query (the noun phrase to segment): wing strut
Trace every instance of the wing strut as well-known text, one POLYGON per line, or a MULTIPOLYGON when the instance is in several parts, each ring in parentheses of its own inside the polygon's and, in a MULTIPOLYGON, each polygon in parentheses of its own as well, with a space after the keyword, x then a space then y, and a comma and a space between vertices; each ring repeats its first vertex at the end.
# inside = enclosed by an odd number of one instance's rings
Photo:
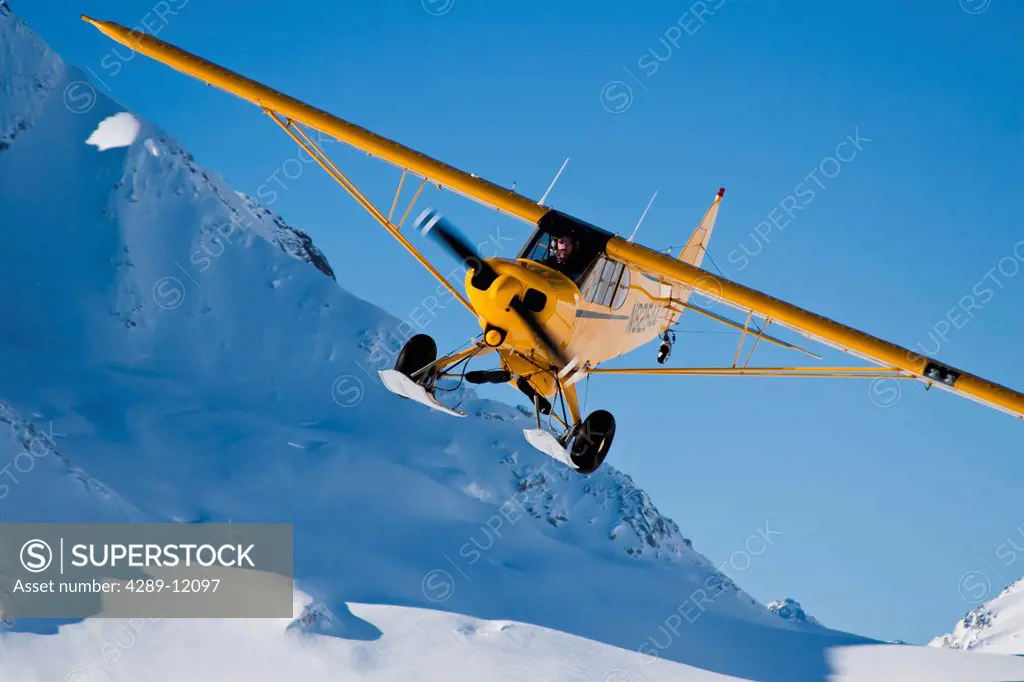
POLYGON ((913 375, 896 368, 848 367, 818 367, 814 366, 798 367, 734 367, 642 368, 594 368, 587 370, 588 374, 658 375, 739 376, 804 377, 854 378, 876 378, 915 379, 913 375))
POLYGON ((461 303, 471 312, 475 313, 471 305, 463 296, 400 232, 398 228, 355 186, 301 127, 291 120, 283 120, 278 113, 265 108, 264 112, 269 116, 333 178, 423 266, 461 303))
MULTIPOLYGON (((685 309, 692 310, 698 313, 742 332, 741 337, 741 342, 749 331, 750 314, 748 314, 747 325, 742 325, 723 316, 719 315, 699 306, 683 301, 673 301, 673 305, 680 305, 685 309)), ((816 359, 821 360, 821 356, 813 352, 769 335, 762 333, 762 338, 768 342, 790 350, 794 350, 800 352, 816 359)), ((737 347, 737 356, 734 360, 734 366, 738 361, 738 357, 742 347, 737 347)))
POLYGON ((945 364, 809 311, 661 253, 629 242, 619 237, 611 237, 605 249, 611 258, 636 266, 648 273, 688 286, 706 296, 745 311, 750 311, 842 351, 865 359, 883 367, 902 371, 932 385, 1020 417, 1024 417, 1024 394, 945 364))

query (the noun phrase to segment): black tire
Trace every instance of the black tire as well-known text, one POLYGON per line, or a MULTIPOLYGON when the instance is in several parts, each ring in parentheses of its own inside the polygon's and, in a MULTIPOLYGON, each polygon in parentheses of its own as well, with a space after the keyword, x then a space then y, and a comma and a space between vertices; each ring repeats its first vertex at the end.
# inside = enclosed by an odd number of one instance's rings
MULTIPOLYGON (((403 347, 396 361, 394 369, 399 372, 411 378, 412 374, 433 362, 437 359, 437 347, 435 342, 429 335, 419 334, 410 338, 403 347)), ((421 384, 426 377, 421 375, 417 379, 421 384)))
POLYGON ((603 410, 597 410, 584 419, 576 430, 570 449, 570 458, 581 474, 594 473, 601 465, 609 452, 615 433, 615 419, 610 412, 603 410))

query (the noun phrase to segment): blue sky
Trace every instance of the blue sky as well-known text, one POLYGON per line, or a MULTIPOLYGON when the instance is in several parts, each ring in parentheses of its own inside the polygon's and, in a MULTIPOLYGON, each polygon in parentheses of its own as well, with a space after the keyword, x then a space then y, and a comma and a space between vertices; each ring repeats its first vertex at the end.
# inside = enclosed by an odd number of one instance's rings
MULTIPOLYGON (((818 3, 705 1, 712 14, 697 17, 701 3, 395 1, 383 3, 307 3, 92 0, 89 14, 128 25, 145 24, 160 37, 471 172, 539 198, 566 156, 572 159, 549 200, 560 210, 628 235, 654 190, 660 192, 638 235, 656 248, 683 243, 720 185, 728 189, 709 254, 726 276, 903 345, 925 348, 944 361, 1017 388, 1024 387, 1020 302, 1024 294, 1020 160, 1024 145, 1024 47, 1018 39, 1024 8, 1005 0, 818 3), (786 197, 797 197, 801 207, 785 219, 786 197)), ((586 404, 616 413, 620 435, 609 461, 631 475, 701 550, 761 601, 792 596, 827 625, 881 638, 924 642, 1024 572, 1024 427, 1011 417, 935 391, 841 379, 594 378, 586 404), (768 528, 773 535, 767 550, 749 539, 768 528)), ((166 130, 242 192, 262 194, 285 219, 309 232, 338 271, 339 284, 405 319, 434 288, 431 280, 338 188, 310 165, 298 170, 295 147, 255 108, 124 50, 78 20, 81 2, 11 3, 64 58, 89 72, 114 98, 166 130)), ((511 256, 528 234, 527 227, 437 191, 426 192, 419 206, 437 206, 476 241, 494 237, 511 256)), ((706 322, 683 318, 672 363, 731 364, 737 338, 706 322)), ((328 144, 371 196, 388 206, 399 174, 328 144)), ((443 349, 476 332, 474 322, 452 305, 428 323, 443 349)), ((801 362, 800 356, 758 348, 755 362, 801 362)), ((619 364, 654 365, 653 346, 619 364)), ((427 245, 446 273, 453 265, 427 245)))

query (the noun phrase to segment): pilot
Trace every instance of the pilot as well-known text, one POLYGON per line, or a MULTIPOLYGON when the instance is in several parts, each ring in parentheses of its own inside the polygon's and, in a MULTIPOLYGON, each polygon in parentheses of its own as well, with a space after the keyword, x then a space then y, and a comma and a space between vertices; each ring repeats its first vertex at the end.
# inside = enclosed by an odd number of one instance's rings
POLYGON ((555 270, 565 275, 571 279, 575 279, 580 274, 579 255, 576 251, 576 240, 572 235, 566 234, 557 237, 554 242, 555 253, 543 260, 542 264, 555 270))

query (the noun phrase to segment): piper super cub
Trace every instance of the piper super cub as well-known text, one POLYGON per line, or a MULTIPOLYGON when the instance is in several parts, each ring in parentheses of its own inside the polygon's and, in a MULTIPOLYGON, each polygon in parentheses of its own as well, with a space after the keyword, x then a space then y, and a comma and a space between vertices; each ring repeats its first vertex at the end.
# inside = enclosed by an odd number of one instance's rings
POLYGON ((576 384, 586 376, 604 374, 719 375, 913 379, 1024 418, 1024 394, 986 380, 744 286, 701 268, 724 191, 719 189, 706 214, 676 257, 634 243, 503 187, 464 172, 154 38, 114 23, 81 17, 118 42, 193 77, 256 104, 297 143, 477 319, 482 331, 468 348, 438 357, 436 343, 426 335, 412 336, 401 351, 393 369, 380 372, 389 390, 445 413, 462 415, 435 399, 438 378, 455 376, 472 383, 509 383, 534 402, 537 427, 525 430, 526 439, 535 447, 584 474, 597 470, 607 455, 615 433, 615 418, 603 409, 581 416, 576 384), (535 230, 515 259, 483 258, 438 212, 424 211, 414 223, 467 265, 464 296, 430 264, 406 237, 403 227, 427 182, 461 194, 533 225, 535 230), (602 363, 659 339, 657 361, 664 365, 672 348, 674 324, 687 309, 742 331, 732 366, 708 367, 601 368, 602 363), (371 202, 310 137, 306 129, 315 129, 403 170, 388 214, 371 202), (771 323, 867 361, 868 366, 750 366, 753 349, 761 340, 821 359, 818 355, 765 333, 771 323), (690 300, 693 294, 733 308, 746 316, 741 324, 690 300), (421 182, 400 219, 394 219, 404 183, 411 175, 421 182), (494 361, 488 369, 466 371, 468 361, 484 357, 494 361), (747 336, 753 339, 751 351, 740 364, 740 354, 747 336))

